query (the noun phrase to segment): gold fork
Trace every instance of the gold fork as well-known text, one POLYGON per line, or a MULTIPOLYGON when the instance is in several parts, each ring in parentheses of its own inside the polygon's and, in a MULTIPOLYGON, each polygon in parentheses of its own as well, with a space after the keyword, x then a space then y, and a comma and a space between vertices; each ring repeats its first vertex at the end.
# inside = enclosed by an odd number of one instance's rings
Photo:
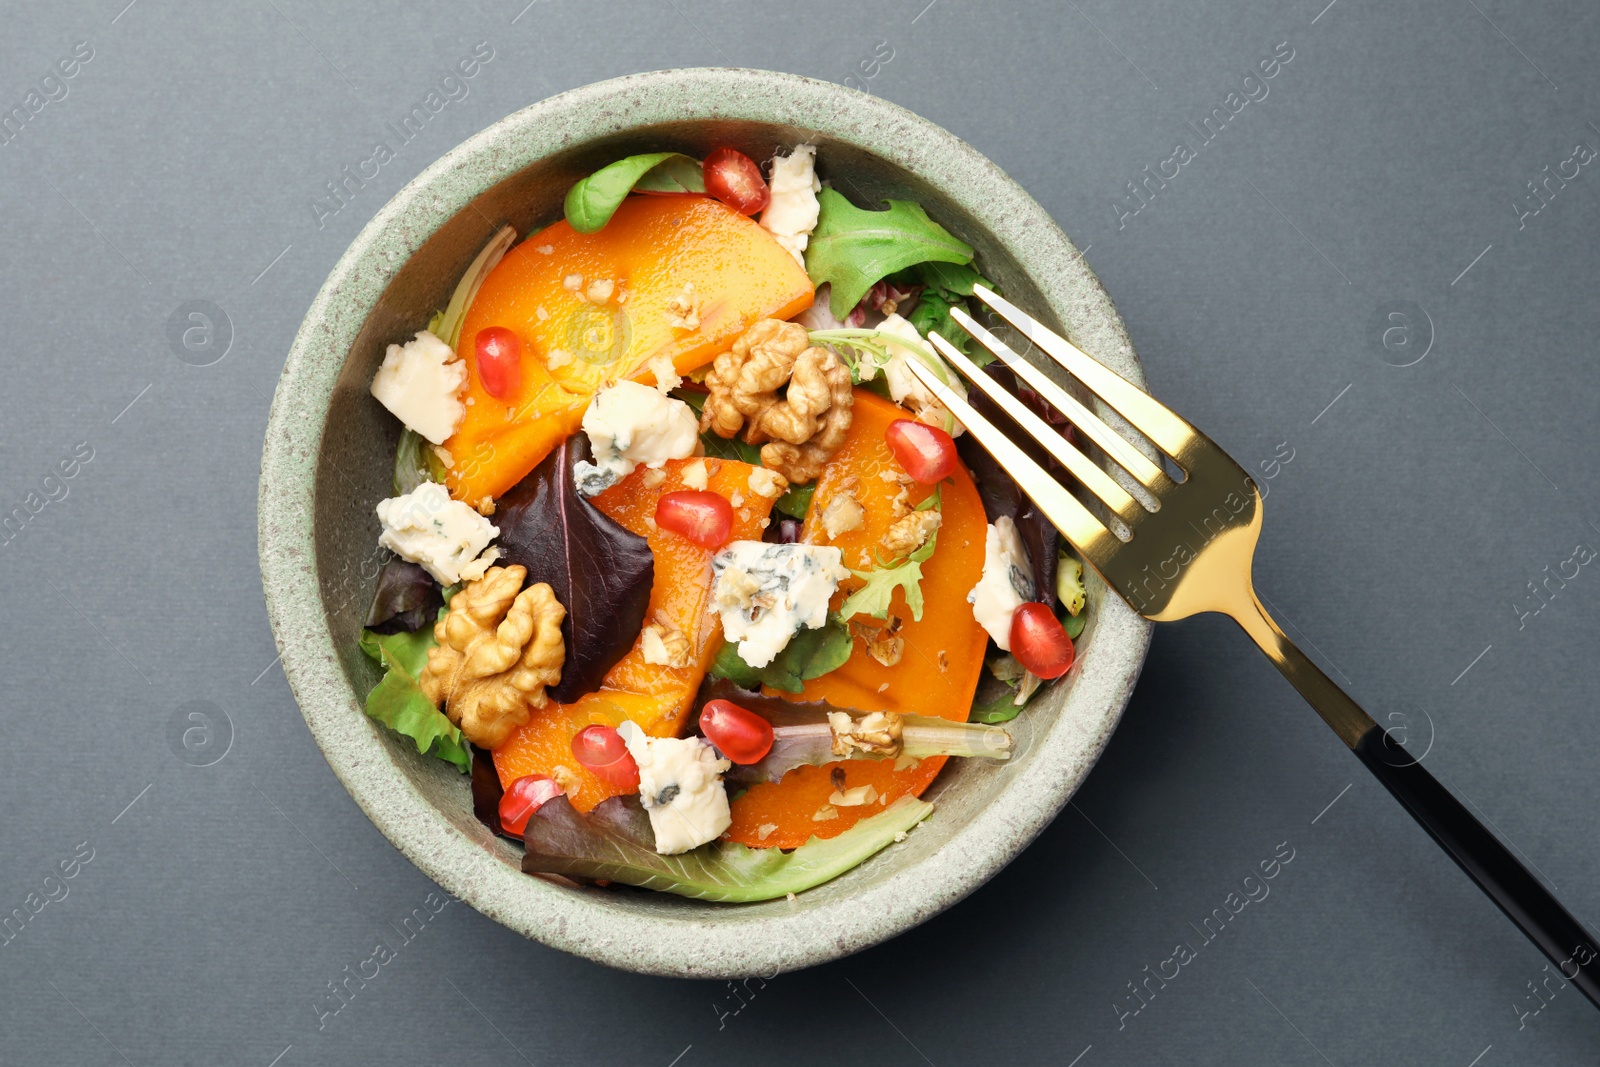
POLYGON ((1110 512, 1104 522, 1036 463, 1009 437, 915 359, 906 360, 913 373, 966 426, 1100 576, 1140 614, 1154 621, 1176 620, 1207 611, 1232 617, 1328 724, 1430 835, 1592 1002, 1600 1007, 1600 950, 1591 935, 1500 841, 1388 733, 1293 644, 1265 610, 1252 585, 1252 560, 1262 522, 1262 500, 1254 482, 1239 464, 1187 421, 983 285, 975 294, 1037 348, 1066 370, 1171 460, 1182 476, 1179 481, 964 311, 952 309, 952 317, 1145 490, 1137 497, 942 337, 929 334, 938 352, 1063 465, 1110 512))

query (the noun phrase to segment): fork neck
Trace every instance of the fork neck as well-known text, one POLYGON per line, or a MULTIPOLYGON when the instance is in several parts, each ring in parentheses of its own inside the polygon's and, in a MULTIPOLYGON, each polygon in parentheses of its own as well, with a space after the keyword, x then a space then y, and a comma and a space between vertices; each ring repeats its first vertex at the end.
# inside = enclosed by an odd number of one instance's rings
POLYGON ((1346 694, 1291 641, 1268 613, 1252 588, 1248 603, 1228 612, 1348 747, 1356 749, 1358 742, 1376 723, 1355 701, 1346 694))

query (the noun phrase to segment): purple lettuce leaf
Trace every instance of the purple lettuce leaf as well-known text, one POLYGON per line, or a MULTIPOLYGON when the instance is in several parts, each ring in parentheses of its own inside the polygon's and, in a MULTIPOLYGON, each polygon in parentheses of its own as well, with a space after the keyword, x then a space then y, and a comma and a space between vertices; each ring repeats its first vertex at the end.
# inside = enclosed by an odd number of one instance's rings
POLYGON ((566 704, 598 688, 605 675, 633 646, 644 623, 653 581, 653 556, 646 539, 624 529, 578 493, 573 474, 574 464, 587 456, 588 440, 581 432, 553 451, 538 467, 497 501, 493 520, 500 529, 501 564, 519 564, 527 569, 526 584, 548 583, 567 611, 562 627, 567 656, 559 684, 548 691, 552 700, 566 704))
POLYGON ((656 854, 649 818, 636 795, 609 797, 585 816, 578 814, 564 795, 548 801, 527 821, 523 870, 531 874, 556 874, 592 881, 608 881, 710 901, 751 902, 773 899, 808 889, 848 871, 903 836, 933 810, 932 804, 907 795, 829 840, 812 839, 790 853, 777 848, 751 849, 744 845, 719 840, 677 855, 656 854))
POLYGON ((364 627, 382 635, 415 631, 434 622, 444 601, 439 585, 421 565, 395 557, 385 563, 378 576, 373 600, 364 627))

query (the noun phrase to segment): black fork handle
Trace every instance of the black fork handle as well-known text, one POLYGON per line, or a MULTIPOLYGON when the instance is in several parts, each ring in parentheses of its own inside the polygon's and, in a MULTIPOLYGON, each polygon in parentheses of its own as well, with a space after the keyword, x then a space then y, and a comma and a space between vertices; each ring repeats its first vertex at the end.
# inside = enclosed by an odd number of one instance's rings
POLYGON ((1378 724, 1363 733, 1353 750, 1365 765, 1436 842, 1560 970, 1564 979, 1574 985, 1594 1004, 1600 1008, 1600 949, 1590 933, 1494 834, 1378 724))
POLYGON ((1512 852, 1385 730, 1290 641, 1252 592, 1249 603, 1230 613, 1314 709, 1422 827, 1512 921, 1591 1002, 1600 1008, 1600 942, 1576 919, 1512 852))

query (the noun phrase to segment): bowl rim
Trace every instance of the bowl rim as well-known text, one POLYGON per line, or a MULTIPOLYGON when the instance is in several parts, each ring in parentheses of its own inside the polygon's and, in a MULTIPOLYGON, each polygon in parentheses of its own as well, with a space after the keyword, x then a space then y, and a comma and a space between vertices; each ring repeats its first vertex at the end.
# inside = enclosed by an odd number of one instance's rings
POLYGON ((1084 259, 1041 206, 995 164, 942 127, 880 98, 798 75, 740 68, 682 68, 629 75, 575 88, 508 115, 452 149, 403 187, 356 236, 316 295, 292 344, 276 390, 265 434, 258 502, 259 554, 267 611, 291 691, 326 760, 358 805, 390 842, 455 898, 529 938, 605 964, 636 972, 686 977, 768 975, 826 962, 890 938, 926 920, 973 891, 1018 854, 1064 807, 1103 751, 1141 670, 1153 626, 1107 590, 1097 611, 1096 632, 1053 725, 1034 739, 1032 759, 999 794, 1022 803, 988 805, 933 853, 847 898, 790 914, 740 919, 737 906, 719 905, 715 922, 687 908, 681 917, 629 913, 607 905, 602 894, 576 891, 513 871, 445 817, 399 767, 346 679, 329 628, 315 564, 314 489, 327 409, 352 345, 396 272, 431 236, 484 190, 544 157, 594 138, 669 121, 731 119, 805 128, 851 144, 915 174, 983 223, 1027 270, 1060 322, 1072 321, 1085 350, 1142 386, 1145 379, 1120 317, 1084 259))

